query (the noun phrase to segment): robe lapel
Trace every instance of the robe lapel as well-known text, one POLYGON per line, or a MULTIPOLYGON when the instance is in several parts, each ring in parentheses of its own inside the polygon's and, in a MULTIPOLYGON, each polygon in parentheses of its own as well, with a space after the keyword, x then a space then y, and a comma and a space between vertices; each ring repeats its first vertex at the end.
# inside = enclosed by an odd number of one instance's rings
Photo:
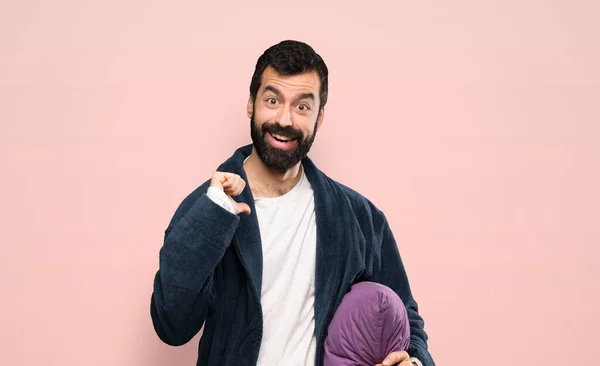
POLYGON ((347 216, 350 211, 349 204, 335 185, 321 172, 316 167, 310 159, 306 158, 303 163, 307 177, 313 188, 315 200, 315 211, 317 227, 317 246, 315 284, 315 325, 318 344, 322 344, 326 330, 325 326, 333 315, 337 300, 346 290, 341 288, 342 283, 344 256, 345 249, 349 239, 347 232, 347 216))
MULTIPOLYGON (((256 297, 260 302, 262 283, 263 265, 262 248, 262 244, 254 200, 251 190, 247 183, 241 195, 233 198, 238 202, 243 202, 249 205, 251 211, 251 215, 239 214, 240 220, 234 238, 233 244, 240 259, 247 272, 256 297)), ((247 177, 243 167, 243 162, 250 154, 252 150, 252 145, 247 145, 237 150, 231 158, 220 166, 218 170, 234 173, 239 175, 247 182, 247 177)))

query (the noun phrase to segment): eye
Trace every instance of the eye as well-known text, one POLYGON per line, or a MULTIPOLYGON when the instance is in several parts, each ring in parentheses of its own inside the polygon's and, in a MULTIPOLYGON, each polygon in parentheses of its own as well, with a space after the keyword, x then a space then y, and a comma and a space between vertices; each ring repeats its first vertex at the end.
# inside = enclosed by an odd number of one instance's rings
POLYGON ((300 111, 306 111, 310 110, 310 107, 306 104, 301 104, 297 106, 300 111))
POLYGON ((269 98, 266 100, 268 104, 275 105, 277 102, 278 101, 274 98, 269 98))

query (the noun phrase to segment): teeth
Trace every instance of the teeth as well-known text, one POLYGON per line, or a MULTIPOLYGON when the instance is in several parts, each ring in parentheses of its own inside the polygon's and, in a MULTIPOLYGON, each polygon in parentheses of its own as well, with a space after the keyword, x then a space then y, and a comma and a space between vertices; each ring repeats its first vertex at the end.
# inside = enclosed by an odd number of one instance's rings
POLYGON ((272 134, 272 136, 279 140, 286 141, 290 141, 291 139, 280 135, 274 134, 272 134))

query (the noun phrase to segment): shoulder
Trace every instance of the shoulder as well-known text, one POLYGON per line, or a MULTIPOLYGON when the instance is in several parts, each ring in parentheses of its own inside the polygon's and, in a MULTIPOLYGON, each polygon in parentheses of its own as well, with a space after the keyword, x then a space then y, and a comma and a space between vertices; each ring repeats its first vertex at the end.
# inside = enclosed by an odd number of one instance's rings
MULTIPOLYGON (((210 185, 210 179, 208 179, 186 196, 177 208, 169 224, 167 230, 186 214, 194 205, 207 191, 210 185)), ((219 165, 217 169, 219 171, 233 172, 234 173, 239 174, 242 169, 242 165, 245 158, 251 153, 252 147, 250 144, 239 148, 226 161, 219 165)))
POLYGON ((184 198, 177 208, 169 225, 170 227, 175 223, 189 211, 197 200, 204 194, 206 193, 210 184, 210 180, 207 180, 202 184, 195 189, 184 198))
POLYGON ((344 184, 327 177, 331 184, 335 186, 350 205, 354 214, 360 223, 364 223, 368 222, 375 226, 378 226, 386 220, 383 212, 370 200, 366 196, 344 184))

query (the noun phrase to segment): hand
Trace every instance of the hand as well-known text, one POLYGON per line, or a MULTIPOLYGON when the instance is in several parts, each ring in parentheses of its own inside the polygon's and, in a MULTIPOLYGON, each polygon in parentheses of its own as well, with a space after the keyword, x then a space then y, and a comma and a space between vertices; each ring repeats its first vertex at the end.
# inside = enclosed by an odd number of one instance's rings
POLYGON ((251 211, 249 206, 245 203, 238 203, 231 197, 237 196, 242 193, 242 192, 245 187, 246 183, 239 175, 231 173, 216 171, 212 176, 210 186, 218 188, 223 190, 225 194, 227 194, 235 210, 236 215, 240 213, 250 214, 251 211))
POLYGON ((393 352, 387 356, 381 364, 377 364, 376 366, 393 366, 391 365, 400 366, 412 366, 409 355, 406 351, 396 351, 398 352, 393 352))

